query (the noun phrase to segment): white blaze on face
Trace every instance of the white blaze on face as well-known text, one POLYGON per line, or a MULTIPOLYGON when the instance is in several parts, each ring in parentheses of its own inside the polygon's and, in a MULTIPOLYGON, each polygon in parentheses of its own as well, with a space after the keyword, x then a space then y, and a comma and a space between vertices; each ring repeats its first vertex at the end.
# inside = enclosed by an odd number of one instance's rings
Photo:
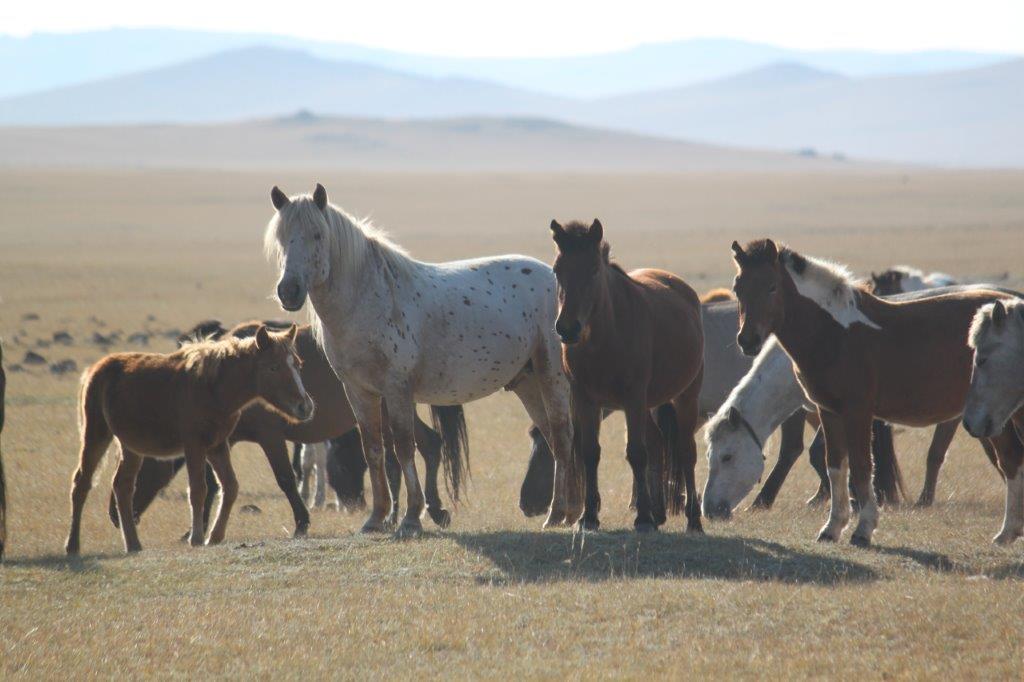
POLYGON ((286 360, 286 363, 291 373, 293 380, 301 395, 305 398, 308 396, 303 384, 300 373, 295 363, 295 359, 293 355, 289 354, 286 360))

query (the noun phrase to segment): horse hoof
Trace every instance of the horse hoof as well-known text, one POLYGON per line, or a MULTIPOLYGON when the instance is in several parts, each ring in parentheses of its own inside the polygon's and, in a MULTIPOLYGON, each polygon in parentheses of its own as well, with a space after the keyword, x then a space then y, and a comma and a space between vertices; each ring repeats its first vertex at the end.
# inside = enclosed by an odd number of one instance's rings
POLYGON ((309 523, 303 524, 298 524, 295 529, 293 533, 293 539, 297 539, 306 537, 308 533, 309 523))
POLYGON ((657 527, 654 523, 645 521, 643 522, 634 522, 634 530, 636 533, 643 534, 654 533, 658 531, 657 527))
POLYGON ((126 547, 126 553, 131 554, 141 552, 142 548, 141 544, 131 545, 126 547))
POLYGON ((762 511, 769 510, 772 504, 759 497, 753 501, 753 503, 749 506, 747 511, 762 511))
POLYGON ((543 529, 548 529, 558 527, 565 525, 568 519, 566 515, 562 512, 550 511, 542 526, 543 529))
POLYGON ((916 508, 922 509, 931 507, 933 504, 933 499, 927 498, 922 497, 916 502, 915 507, 916 508))
POLYGON ((194 537, 190 533, 189 538, 189 544, 193 547, 201 547, 205 545, 205 538, 201 536, 194 537))
POLYGON ((579 532, 597 532, 600 528, 600 521, 596 518, 581 517, 575 525, 575 529, 579 532))
POLYGON ((384 533, 388 532, 388 526, 384 520, 376 519, 371 518, 365 522, 361 529, 360 533, 367 534, 384 533))
POLYGON ((428 513, 433 522, 440 528, 445 529, 449 527, 451 523, 451 514, 449 510, 442 508, 440 509, 433 508, 428 509, 428 513))
POLYGON ((67 544, 65 547, 66 554, 70 557, 77 557, 80 553, 80 549, 78 544, 67 544))
POLYGON ((994 537, 992 541, 994 544, 1002 546, 1007 546, 1013 543, 1021 535, 1020 533, 1006 532, 1004 531, 994 537))
POLYGON ((700 535, 704 535, 705 532, 700 522, 688 524, 687 531, 686 529, 687 534, 700 535))
POLYGON ((191 531, 187 531, 179 538, 179 542, 184 544, 189 542, 191 537, 191 531))
POLYGON ((871 541, 869 537, 859 534, 855 533, 851 536, 850 543, 852 546, 864 548, 870 547, 871 541))
POLYGON ((822 530, 817 537, 817 541, 820 543, 834 543, 838 540, 827 530, 822 530))
POLYGON ((413 538, 421 536, 423 532, 422 525, 418 519, 404 518, 397 531, 397 536, 400 538, 413 538))

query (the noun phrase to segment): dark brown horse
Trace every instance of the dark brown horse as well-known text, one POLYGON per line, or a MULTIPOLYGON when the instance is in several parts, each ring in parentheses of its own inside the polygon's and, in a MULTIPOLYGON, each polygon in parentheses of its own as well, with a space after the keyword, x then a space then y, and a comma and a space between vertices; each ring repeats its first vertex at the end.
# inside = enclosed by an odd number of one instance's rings
MULTIPOLYGON (((819 541, 837 541, 850 516, 848 475, 860 500, 859 521, 850 541, 855 545, 868 546, 878 518, 878 507, 871 486, 870 438, 872 418, 914 426, 929 426, 950 420, 962 413, 971 374, 971 354, 966 335, 976 310, 986 303, 1010 297, 997 291, 975 290, 895 304, 878 298, 856 284, 845 268, 806 257, 786 248, 779 250, 771 240, 754 241, 745 249, 733 242, 733 252, 739 271, 733 286, 739 300, 741 329, 736 340, 745 354, 757 353, 769 335, 774 333, 796 367, 798 378, 808 398, 817 405, 825 437, 831 499, 830 519, 820 532, 819 541)), ((1012 428, 990 438, 1006 478, 1013 477, 1020 465, 1024 447, 1012 428)))
POLYGON ((633 472, 637 516, 633 524, 637 531, 655 530, 665 517, 665 495, 676 512, 680 479, 685 477, 688 530, 702 531, 695 479, 696 446, 693 435, 699 419, 698 400, 703 368, 703 338, 700 301, 695 291, 679 278, 661 270, 645 269, 627 273, 610 259, 601 224, 596 219, 590 227, 574 221, 565 227, 552 220, 551 228, 558 252, 553 268, 559 284, 559 311, 555 328, 563 343, 563 364, 573 383, 572 394, 577 446, 583 457, 586 474, 586 498, 580 526, 585 529, 598 529, 599 492, 597 472, 600 454, 598 439, 603 408, 625 410, 627 429, 627 459, 633 472), (649 481, 647 437, 652 409, 658 409, 658 426, 666 437, 669 465, 661 467, 661 480, 649 481))
MULTIPOLYGON (((253 442, 259 444, 293 510, 296 537, 304 535, 309 527, 309 513, 298 492, 294 470, 289 462, 287 442, 314 443, 342 436, 335 456, 343 458, 347 466, 332 466, 329 456, 328 475, 343 503, 354 507, 362 497, 362 480, 365 467, 351 466, 354 459, 363 460, 361 444, 353 415, 342 384, 337 378, 308 326, 300 327, 296 339, 296 350, 302 361, 301 376, 306 389, 318 406, 312 420, 297 425, 257 402, 245 409, 229 442, 253 442), (358 476, 358 480, 342 480, 341 475, 358 476)), ((443 468, 451 496, 457 500, 462 488, 465 470, 468 465, 468 450, 464 415, 461 407, 431 408, 435 426, 444 434, 444 438, 417 418, 416 442, 426 465, 425 497, 428 514, 438 526, 448 527, 452 514, 441 503, 438 486, 439 473, 443 468)), ((168 485, 183 463, 147 459, 140 473, 135 495, 135 511, 138 516, 146 509, 158 493, 168 485)), ((221 333, 231 337, 248 338, 261 322, 245 322, 221 333)), ((217 334, 219 323, 208 321, 202 324, 206 336, 217 334)), ((398 496, 395 489, 392 498, 392 522, 397 516, 398 496)), ((393 488, 397 488, 399 475, 393 472, 388 476, 393 488)), ((117 524, 116 505, 111 497, 111 519, 117 524)))
POLYGON ((175 457, 184 450, 189 477, 189 494, 192 513, 191 545, 198 546, 206 541, 203 519, 206 494, 205 464, 209 460, 222 487, 221 504, 208 540, 212 545, 223 540, 229 515, 238 492, 238 484, 231 464, 228 440, 246 406, 258 399, 295 422, 311 418, 315 407, 305 390, 298 372, 302 362, 295 353, 296 327, 284 333, 270 333, 262 325, 252 339, 228 339, 193 343, 169 355, 150 353, 121 353, 109 355, 90 367, 83 375, 79 405, 82 439, 79 464, 73 478, 71 525, 66 545, 67 554, 78 555, 81 515, 96 469, 115 436, 122 452, 113 483, 126 552, 141 551, 133 508, 135 479, 144 457, 175 457))

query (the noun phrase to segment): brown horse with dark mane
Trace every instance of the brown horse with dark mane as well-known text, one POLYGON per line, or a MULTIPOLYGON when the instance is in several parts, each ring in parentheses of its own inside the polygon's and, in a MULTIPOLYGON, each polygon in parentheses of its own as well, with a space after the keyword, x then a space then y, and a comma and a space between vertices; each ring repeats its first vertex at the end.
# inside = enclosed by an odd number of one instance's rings
MULTIPOLYGON (((850 518, 848 475, 860 501, 859 521, 850 541, 857 546, 869 546, 878 518, 878 507, 871 484, 870 438, 872 418, 918 427, 947 422, 963 412, 973 361, 966 337, 976 310, 988 302, 1009 298, 1005 293, 981 289, 903 302, 890 302, 876 297, 857 284, 844 267, 807 257, 766 239, 750 243, 745 250, 735 241, 732 246, 738 270, 734 285, 740 307, 739 347, 747 354, 755 354, 773 333, 794 363, 798 379, 808 398, 816 404, 825 437, 831 500, 830 518, 819 534, 819 541, 837 541, 850 518)), ((1011 427, 990 438, 1005 474, 1012 476, 1019 467, 1024 447, 1011 427)))
POLYGON ((559 311, 555 328, 563 343, 563 363, 573 382, 572 393, 577 446, 585 465, 586 499, 580 526, 584 529, 599 528, 598 462, 600 457, 599 434, 603 408, 624 410, 627 428, 627 458, 633 473, 637 531, 655 530, 665 519, 665 496, 674 511, 679 511, 679 480, 685 477, 685 505, 689 531, 702 531, 695 479, 696 446, 693 434, 699 419, 698 401, 703 369, 703 336, 700 301, 695 291, 676 276, 662 270, 644 269, 628 273, 609 259, 609 246, 603 239, 603 227, 597 219, 590 226, 574 221, 564 227, 552 220, 551 228, 558 252, 553 268, 559 284, 559 311), (658 424, 666 438, 668 466, 653 466, 649 481, 647 435, 652 409, 658 409, 658 424))
POLYGON ((133 508, 134 484, 143 457, 174 457, 184 450, 189 478, 189 494, 192 513, 191 545, 205 544, 203 514, 206 498, 205 464, 209 460, 222 487, 221 504, 208 540, 212 545, 223 540, 229 515, 238 492, 238 484, 231 464, 228 440, 246 406, 259 399, 295 422, 312 418, 315 408, 298 375, 301 362, 295 352, 296 326, 283 333, 270 333, 262 325, 252 339, 228 339, 193 343, 169 355, 150 353, 116 353, 103 358, 83 374, 80 401, 81 452, 71 491, 72 519, 65 550, 71 555, 79 554, 81 514, 96 470, 112 440, 116 437, 122 453, 113 483, 126 551, 141 551, 133 508))
MULTIPOLYGON (((308 326, 301 326, 296 334, 295 350, 302 363, 300 373, 305 389, 318 407, 310 420, 298 424, 257 401, 244 409, 229 442, 254 442, 261 447, 280 487, 291 505, 295 521, 294 537, 305 536, 310 522, 309 513, 298 492, 295 474, 288 460, 288 442, 315 443, 337 438, 338 444, 332 447, 338 457, 328 459, 328 477, 344 505, 358 508, 363 500, 363 480, 366 468, 355 420, 342 383, 337 378, 308 326)), ((438 526, 444 528, 450 526, 451 514, 442 504, 437 483, 442 468, 450 494, 457 501, 461 492, 469 455, 464 413, 461 406, 431 407, 431 415, 440 434, 417 417, 415 431, 416 443, 426 465, 425 494, 427 513, 438 526)), ((135 515, 139 518, 159 492, 167 486, 184 463, 179 460, 146 459, 139 473, 134 498, 135 515)), ((250 338, 263 323, 272 328, 278 324, 271 321, 249 321, 226 330, 217 321, 201 322, 188 336, 250 338)), ((392 490, 391 523, 397 519, 400 478, 389 434, 385 434, 389 455, 389 480, 392 490)), ((111 520, 118 526, 117 507, 112 493, 110 503, 111 520)), ((216 478, 207 473, 208 489, 215 493, 216 478)), ((208 491, 208 508, 211 495, 208 491)))

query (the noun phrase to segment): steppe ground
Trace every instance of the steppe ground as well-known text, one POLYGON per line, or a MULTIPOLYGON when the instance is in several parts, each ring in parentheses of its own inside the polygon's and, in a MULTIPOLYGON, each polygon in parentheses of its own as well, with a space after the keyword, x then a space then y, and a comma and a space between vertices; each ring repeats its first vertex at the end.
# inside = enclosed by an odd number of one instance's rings
MULTIPOLYGON (((188 523, 183 479, 155 504, 140 527, 145 552, 127 558, 105 512, 114 455, 109 455, 87 506, 81 560, 63 558, 70 476, 76 460, 75 371, 58 377, 42 365, 11 371, 31 348, 52 363, 68 358, 82 367, 104 352, 89 340, 93 333, 153 331, 150 350, 170 350, 164 333, 206 318, 283 317, 269 296, 276 275, 260 254, 272 183, 294 194, 322 180, 336 203, 374 218, 422 260, 444 260, 511 251, 550 259, 549 219, 599 216, 622 264, 670 267, 700 289, 730 282, 729 242, 771 234, 808 253, 832 257, 863 273, 901 262, 1021 287, 1024 225, 1024 173, 913 172, 800 174, 577 175, 268 173, 32 170, 0 170, 0 329, 9 373, 7 427, 2 437, 10 500, 9 556, 0 573, 0 677, 58 678, 156 675, 395 677, 837 677, 850 679, 964 677, 1020 679, 1024 670, 1024 542, 1005 549, 989 544, 1002 518, 1002 484, 974 442, 959 434, 943 470, 935 508, 887 510, 870 551, 813 542, 826 511, 804 507, 815 480, 802 459, 771 512, 740 512, 731 523, 707 523, 707 536, 686 536, 679 518, 654 537, 632 535, 621 419, 613 418, 603 433, 603 531, 580 539, 567 530, 541 532, 539 519, 523 519, 516 505, 528 451, 525 415, 509 394, 468 405, 473 475, 468 499, 456 510, 452 528, 409 541, 358 535, 362 517, 315 511, 310 539, 288 540, 291 515, 261 454, 248 444, 235 448, 244 504, 257 504, 262 514, 235 514, 224 546, 192 550, 176 541, 188 523), (36 346, 62 329, 71 334, 73 345, 36 346)), ((900 430, 896 442, 912 499, 921 485, 929 431, 900 430)))

